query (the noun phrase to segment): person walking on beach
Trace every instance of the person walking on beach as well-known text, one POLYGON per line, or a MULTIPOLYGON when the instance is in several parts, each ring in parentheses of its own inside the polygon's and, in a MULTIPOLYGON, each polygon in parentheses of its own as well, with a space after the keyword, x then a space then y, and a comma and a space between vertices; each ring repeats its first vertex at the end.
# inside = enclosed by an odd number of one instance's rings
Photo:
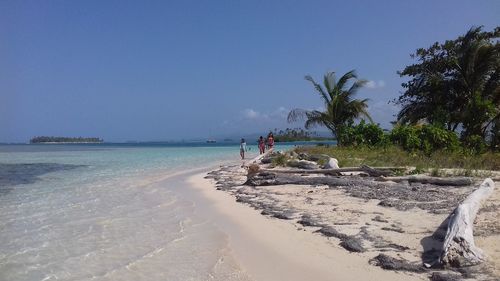
POLYGON ((267 139, 268 149, 270 149, 268 150, 273 149, 274 143, 274 138, 272 132, 270 132, 267 139))
POLYGON ((265 142, 263 137, 261 135, 258 142, 258 146, 259 148, 260 154, 264 154, 265 152, 265 142))
POLYGON ((242 161, 244 158, 247 147, 246 149, 246 143, 244 138, 242 138, 240 144, 240 154, 242 161))

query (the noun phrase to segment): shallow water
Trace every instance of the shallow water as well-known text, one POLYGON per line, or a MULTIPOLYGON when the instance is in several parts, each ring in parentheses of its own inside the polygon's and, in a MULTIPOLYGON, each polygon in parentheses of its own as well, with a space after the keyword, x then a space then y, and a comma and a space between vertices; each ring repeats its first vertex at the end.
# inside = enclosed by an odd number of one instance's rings
POLYGON ((205 168, 208 163, 220 162, 237 159, 239 149, 235 146, 199 147, 144 146, 115 146, 39 145, 35 146, 0 146, 0 280, 243 280, 248 279, 228 253, 227 236, 207 219, 196 214, 196 205, 179 192, 179 181, 164 179, 170 175, 195 168, 205 168))

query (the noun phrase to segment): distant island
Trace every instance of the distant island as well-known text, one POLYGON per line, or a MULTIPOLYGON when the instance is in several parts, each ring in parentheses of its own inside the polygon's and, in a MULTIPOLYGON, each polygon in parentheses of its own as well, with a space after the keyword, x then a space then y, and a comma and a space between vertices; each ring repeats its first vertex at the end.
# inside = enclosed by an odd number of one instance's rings
POLYGON ((33 137, 30 141, 31 144, 48 143, 102 143, 103 139, 92 137, 64 137, 44 136, 36 136, 38 137, 33 137))

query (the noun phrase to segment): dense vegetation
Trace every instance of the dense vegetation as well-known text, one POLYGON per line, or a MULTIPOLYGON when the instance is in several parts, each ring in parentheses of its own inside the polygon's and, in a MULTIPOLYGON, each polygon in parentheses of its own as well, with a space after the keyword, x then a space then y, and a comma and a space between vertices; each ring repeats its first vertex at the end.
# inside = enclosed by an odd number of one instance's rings
POLYGON ((436 172, 441 168, 456 168, 463 169, 465 175, 472 175, 471 171, 479 169, 490 170, 500 170, 500 46, 500 27, 495 28, 492 32, 486 32, 479 28, 472 28, 464 35, 456 39, 434 44, 427 49, 421 48, 410 56, 418 61, 398 72, 401 77, 409 78, 407 82, 403 83, 404 93, 393 103, 402 106, 392 131, 385 131, 372 121, 366 110, 367 106, 366 99, 360 100, 354 98, 356 91, 365 84, 364 80, 358 80, 353 71, 349 72, 336 81, 333 73, 327 73, 324 78, 323 86, 315 82, 310 76, 306 76, 306 80, 310 81, 324 103, 325 107, 324 111, 295 109, 290 112, 288 118, 289 123, 305 118, 305 127, 309 128, 318 125, 327 127, 338 140, 338 146, 334 147, 323 146, 297 148, 298 152, 307 152, 315 154, 327 154, 338 159, 340 166, 358 166, 363 164, 375 166, 417 166, 416 173, 422 168, 434 168, 436 172), (371 123, 363 121, 355 123, 362 116, 371 123))
POLYGON ((30 141, 30 143, 99 143, 103 142, 103 140, 99 138, 91 137, 65 137, 43 136, 39 136, 37 137, 33 137, 30 141))
POLYGON ((308 131, 301 128, 287 128, 284 130, 279 130, 275 129, 274 134, 274 138, 276 142, 285 142, 302 141, 325 140, 329 140, 333 138, 329 138, 321 137, 315 132, 308 131))
POLYGON ((408 66, 399 72, 400 76, 409 78, 408 82, 403 83, 404 92, 394 103, 403 106, 397 117, 399 122, 403 124, 416 124, 423 122, 458 133, 462 141, 469 144, 479 142, 488 143, 492 149, 498 149, 500 142, 500 45, 498 40, 500 36, 500 27, 495 28, 492 32, 484 32, 480 26, 470 29, 465 35, 453 40, 448 40, 443 43, 435 43, 427 49, 420 48, 411 57, 417 59, 417 63, 408 66))
POLYGON ((419 173, 431 168, 430 173, 442 173, 442 168, 454 168, 459 170, 452 173, 451 175, 480 176, 488 176, 489 174, 477 170, 500 170, 500 153, 490 151, 480 154, 472 154, 462 150, 453 151, 453 152, 441 150, 436 151, 430 155, 420 151, 409 152, 398 146, 390 145, 385 147, 353 146, 306 146, 297 148, 296 152, 306 152, 312 154, 326 154, 339 160, 339 167, 350 167, 363 165, 363 164, 375 167, 388 166, 396 166, 394 167, 407 166, 416 167, 414 173, 419 173))
MULTIPOLYGON (((353 97, 359 88, 365 84, 365 80, 358 80, 353 71, 349 72, 336 81, 333 73, 326 73, 323 86, 315 82, 310 76, 306 76, 306 80, 310 81, 325 104, 325 111, 296 109, 290 112, 288 118, 289 123, 305 118, 305 127, 309 128, 316 125, 325 126, 336 136, 339 146, 338 151, 356 146, 360 151, 368 147, 370 151, 382 153, 386 151, 403 152, 407 155, 430 158, 421 163, 432 165, 434 155, 443 160, 443 154, 449 154, 450 161, 436 161, 445 165, 455 162, 461 167, 461 159, 467 159, 468 163, 485 165, 469 160, 476 155, 477 159, 482 159, 479 154, 487 155, 488 161, 500 156, 497 152, 500 148, 500 43, 500 27, 491 32, 484 32, 480 27, 470 29, 464 36, 441 43, 436 43, 427 49, 419 48, 412 56, 419 61, 399 72, 400 76, 410 78, 402 85, 405 90, 400 97, 392 102, 401 106, 394 129, 386 132, 373 122, 367 112, 367 99, 359 100, 353 97), (363 120, 356 124, 356 120, 363 117, 372 123, 367 123, 363 120), (349 80, 354 80, 349 86, 349 80)), ((498 159, 489 166, 498 169, 498 159)))

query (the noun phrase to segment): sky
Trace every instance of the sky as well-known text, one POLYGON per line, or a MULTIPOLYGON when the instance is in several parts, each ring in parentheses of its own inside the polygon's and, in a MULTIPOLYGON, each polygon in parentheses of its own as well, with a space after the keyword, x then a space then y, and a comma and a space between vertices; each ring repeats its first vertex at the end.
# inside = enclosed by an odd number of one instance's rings
POLYGON ((387 1, 243 1, 232 0, 210 1, 43 1, 16 1, 0 0, 0 142, 25 142, 38 135, 102 137, 105 141, 119 142, 128 140, 152 141, 235 136, 268 131, 275 128, 300 127, 301 123, 288 124, 285 117, 292 108, 317 109, 322 108, 322 101, 304 76, 311 75, 319 82, 327 71, 334 71, 339 75, 355 68, 360 78, 370 81, 358 94, 358 98, 370 98, 369 111, 375 121, 388 129, 399 108, 387 103, 401 95, 403 78, 398 76, 397 71, 414 62, 410 56, 416 49, 462 35, 471 27, 483 25, 487 31, 500 24, 500 0, 387 1))

